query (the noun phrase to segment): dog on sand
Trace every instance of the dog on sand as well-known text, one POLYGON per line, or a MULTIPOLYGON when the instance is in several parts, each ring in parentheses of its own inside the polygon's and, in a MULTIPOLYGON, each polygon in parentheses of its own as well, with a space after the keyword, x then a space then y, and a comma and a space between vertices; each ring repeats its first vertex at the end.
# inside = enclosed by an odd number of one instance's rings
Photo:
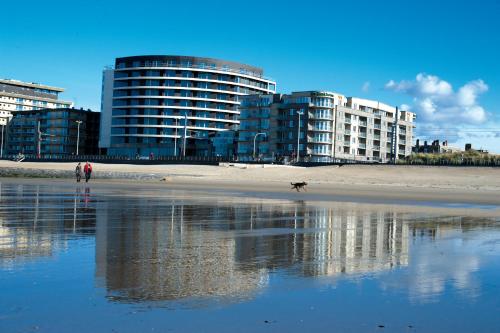
POLYGON ((297 182, 295 183, 291 182, 292 189, 296 189, 298 193, 299 191, 300 193, 300 189, 304 189, 305 192, 306 190, 307 182, 297 182))

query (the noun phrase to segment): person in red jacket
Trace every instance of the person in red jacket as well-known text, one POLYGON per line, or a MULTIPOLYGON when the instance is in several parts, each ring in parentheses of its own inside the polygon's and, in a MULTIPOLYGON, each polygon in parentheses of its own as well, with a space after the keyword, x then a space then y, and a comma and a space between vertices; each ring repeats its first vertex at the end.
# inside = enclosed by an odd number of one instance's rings
POLYGON ((86 183, 90 179, 92 171, 92 167, 90 163, 87 161, 84 167, 85 179, 86 183))

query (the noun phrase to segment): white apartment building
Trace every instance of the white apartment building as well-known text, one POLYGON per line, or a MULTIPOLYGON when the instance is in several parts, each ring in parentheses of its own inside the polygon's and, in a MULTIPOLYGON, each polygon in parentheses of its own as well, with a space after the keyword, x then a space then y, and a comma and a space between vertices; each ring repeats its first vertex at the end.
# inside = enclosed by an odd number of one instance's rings
POLYGON ((0 124, 6 124, 9 119, 12 118, 12 112, 36 110, 41 109, 67 108, 73 106, 72 102, 60 100, 58 98, 59 93, 64 92, 63 88, 54 87, 35 83, 22 82, 22 81, 6 79, 0 79, 0 124))

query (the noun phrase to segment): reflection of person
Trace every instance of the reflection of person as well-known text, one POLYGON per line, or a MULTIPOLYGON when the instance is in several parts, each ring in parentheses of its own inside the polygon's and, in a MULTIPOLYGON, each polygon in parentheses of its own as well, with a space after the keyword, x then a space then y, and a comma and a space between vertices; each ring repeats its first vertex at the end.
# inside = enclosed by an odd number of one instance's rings
POLYGON ((86 183, 90 179, 92 171, 92 167, 90 163, 87 161, 84 167, 85 179, 86 183))
POLYGON ((84 200, 85 208, 89 207, 88 206, 89 201, 90 203, 90 190, 87 186, 85 189, 84 200))
POLYGON ((76 167, 75 170, 75 174, 77 182, 80 182, 81 178, 81 163, 79 162, 76 167))

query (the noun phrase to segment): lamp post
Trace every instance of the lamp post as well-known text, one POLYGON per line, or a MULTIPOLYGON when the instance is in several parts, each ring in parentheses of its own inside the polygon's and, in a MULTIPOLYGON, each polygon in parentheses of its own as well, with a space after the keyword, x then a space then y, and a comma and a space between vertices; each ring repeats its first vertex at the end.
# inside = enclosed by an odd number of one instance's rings
POLYGON ((187 113, 185 113, 184 116, 184 127, 183 144, 183 157, 185 157, 186 151, 186 145, 187 127, 187 113))
POLYGON ((174 145, 174 155, 176 158, 177 154, 177 143, 178 127, 177 129, 178 123, 178 118, 175 118, 175 128, 174 145))
POLYGON ((5 125, 3 123, 2 125, 1 137, 0 154, 0 158, 3 158, 3 152, 4 136, 4 129, 5 125))
POLYGON ((300 121, 301 115, 305 114, 302 112, 304 111, 297 111, 298 116, 298 120, 297 141, 297 163, 299 162, 300 156, 300 121))
POLYGON ((254 161, 256 156, 255 152, 256 154, 256 138, 260 135, 266 136, 266 133, 262 132, 255 134, 253 142, 253 157, 254 161))
POLYGON ((40 122, 39 120, 37 123, 37 158, 41 158, 41 143, 43 139, 44 136, 53 137, 56 135, 49 134, 41 131, 41 127, 40 122))
POLYGON ((78 123, 77 124, 77 141, 76 152, 76 156, 80 155, 79 154, 79 141, 80 135, 79 133, 80 129, 80 124, 83 122, 80 120, 78 120, 74 122, 78 123))

